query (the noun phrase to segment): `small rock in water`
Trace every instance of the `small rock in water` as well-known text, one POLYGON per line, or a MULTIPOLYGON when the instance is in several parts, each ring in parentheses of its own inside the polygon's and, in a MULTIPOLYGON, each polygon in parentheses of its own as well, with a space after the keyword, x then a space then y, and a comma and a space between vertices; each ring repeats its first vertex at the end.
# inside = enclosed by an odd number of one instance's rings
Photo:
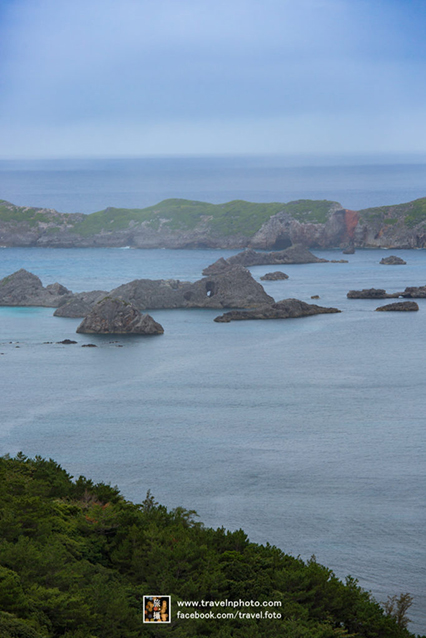
POLYGON ((391 256, 384 258, 381 259, 380 264, 387 265, 406 265, 407 262, 402 259, 402 258, 392 255, 391 256))
POLYGON ((82 344, 81 348, 82 347, 91 347, 96 348, 97 346, 97 345, 90 343, 88 344, 82 344))
POLYGON ((284 300, 255 309, 251 310, 233 310, 215 318, 213 321, 223 323, 238 320, 262 320, 281 319, 305 317, 313 315, 333 313, 340 313, 341 311, 335 308, 327 308, 308 303, 295 299, 284 299, 284 300))
POLYGON ((403 302, 398 302, 389 304, 376 308, 376 311, 418 311, 419 307, 416 302, 408 301, 403 302))
POLYGON ((55 342, 58 344, 63 344, 67 345, 71 344, 75 344, 78 342, 73 340, 67 339, 65 339, 59 342, 55 342))
POLYGON ((267 273, 263 276, 260 277, 261 280, 269 281, 284 280, 289 278, 289 276, 283 272, 281 271, 274 271, 276 272, 267 273))

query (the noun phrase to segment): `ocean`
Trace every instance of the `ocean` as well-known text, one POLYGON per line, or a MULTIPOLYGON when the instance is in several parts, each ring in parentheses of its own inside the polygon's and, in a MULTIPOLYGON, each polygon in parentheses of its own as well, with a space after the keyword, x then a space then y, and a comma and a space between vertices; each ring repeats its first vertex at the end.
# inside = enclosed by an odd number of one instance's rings
MULTIPOLYGON (((385 251, 360 249, 343 264, 286 265, 287 281, 261 282, 276 300, 293 296, 309 303, 312 295, 320 295, 319 305, 339 307, 343 313, 280 321, 214 323, 215 310, 152 310, 152 316, 164 326, 165 335, 153 337, 76 335, 79 319, 53 318, 53 308, 0 308, 0 355, 2 398, 0 406, 0 453, 51 456, 71 473, 118 485, 125 497, 141 503, 149 488, 157 501, 171 508, 181 506, 196 510, 205 525, 244 530, 254 542, 275 544, 286 552, 308 560, 312 554, 341 578, 351 575, 379 601, 406 591, 414 595, 410 631, 426 633, 425 552, 425 359, 422 347, 426 337, 426 300, 419 299, 420 313, 374 313, 379 301, 346 299, 349 289, 376 287, 394 291, 426 283, 426 254, 424 250, 391 251, 407 260, 407 266, 389 267, 378 264, 385 251), (77 340, 76 346, 56 343, 66 338, 77 340), (80 348, 83 343, 95 343, 98 348, 80 348)), ((165 158, 130 160, 0 162, 0 197, 16 204, 52 207, 64 212, 93 212, 109 206, 143 207, 172 196, 218 203, 235 199, 254 201, 285 201, 302 198, 331 199, 353 209, 407 201, 426 195, 426 162, 405 159, 396 163, 360 158, 357 162, 294 158, 165 158)), ((45 285, 58 281, 73 290, 108 289, 136 278, 172 278, 195 281, 205 266, 236 251, 0 248, 0 278, 24 267, 39 276, 45 285)), ((328 259, 343 258, 338 250, 312 252, 328 259)), ((276 267, 260 266, 250 269, 256 279, 276 267)))

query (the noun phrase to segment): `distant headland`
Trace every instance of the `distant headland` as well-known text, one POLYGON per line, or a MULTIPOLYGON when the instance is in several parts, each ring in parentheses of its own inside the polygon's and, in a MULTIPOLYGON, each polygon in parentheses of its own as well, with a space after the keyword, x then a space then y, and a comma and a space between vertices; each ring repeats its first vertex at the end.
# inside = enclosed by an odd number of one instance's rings
POLYGON ((299 200, 287 203, 254 203, 238 200, 216 205, 204 202, 180 199, 167 199, 153 206, 141 209, 108 208, 88 215, 80 213, 61 213, 52 209, 18 206, 0 199, 0 245, 7 247, 112 247, 194 249, 237 249, 248 248, 272 250, 281 250, 296 244, 318 249, 340 248, 347 251, 356 248, 426 248, 426 197, 411 202, 356 211, 345 209, 337 202, 325 200, 299 200))

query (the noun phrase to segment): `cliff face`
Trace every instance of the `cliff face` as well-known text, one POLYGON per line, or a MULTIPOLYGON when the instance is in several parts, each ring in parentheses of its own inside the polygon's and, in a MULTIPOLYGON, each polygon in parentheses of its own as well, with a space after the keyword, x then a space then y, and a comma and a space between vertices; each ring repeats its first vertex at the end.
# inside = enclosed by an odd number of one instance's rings
POLYGON ((410 202, 392 206, 385 206, 362 210, 358 212, 358 221, 354 231, 354 245, 359 247, 390 248, 426 248, 426 197, 410 202))
POLYGON ((282 250, 292 245, 298 244, 313 248, 325 248, 341 246, 350 242, 353 231, 347 221, 347 212, 340 205, 336 204, 330 208, 329 215, 325 222, 318 222, 300 221, 285 213, 279 213, 270 218, 261 228, 250 241, 249 246, 256 249, 277 250, 282 250))
POLYGON ((355 211, 344 209, 338 202, 302 200, 285 204, 256 204, 240 201, 219 205, 183 200, 166 200, 153 207, 132 210, 111 208, 89 215, 60 213, 50 209, 19 207, 0 200, 0 246, 87 247, 182 248, 202 248, 283 250, 292 245, 298 244, 311 248, 353 247, 392 248, 426 248, 426 198, 405 204, 355 211))

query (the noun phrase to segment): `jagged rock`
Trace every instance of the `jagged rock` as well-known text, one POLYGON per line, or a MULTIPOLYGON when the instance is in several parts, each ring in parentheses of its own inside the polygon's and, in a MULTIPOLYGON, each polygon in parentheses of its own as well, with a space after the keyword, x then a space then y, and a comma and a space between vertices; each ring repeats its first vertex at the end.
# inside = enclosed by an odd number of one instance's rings
POLYGON ((405 301, 407 302, 398 302, 389 304, 376 308, 376 311, 418 311, 420 306, 415 302, 405 301))
POLYGON ((387 265, 406 265, 407 262, 402 259, 402 258, 392 255, 391 256, 384 258, 381 259, 380 264, 387 265))
POLYGON ((230 263, 225 259, 222 257, 215 262, 206 268, 202 271, 202 274, 207 276, 208 275, 218 274, 222 272, 230 267, 230 263))
POLYGON ((47 290, 53 294, 59 296, 66 296, 70 294, 71 292, 64 286, 57 282, 54 283, 46 286, 46 290, 47 290))
POLYGON ((383 289, 378 289, 372 288, 370 289, 364 289, 359 291, 355 290, 352 290, 347 293, 347 298, 354 299, 375 299, 396 298, 400 296, 400 293, 388 293, 383 289))
POLYGON ((308 249, 301 245, 295 245, 281 251, 269 252, 257 252, 250 248, 226 259, 221 258, 203 270, 203 275, 209 275, 226 270, 226 262, 230 266, 238 264, 247 267, 258 265, 289 264, 323 263, 328 262, 328 260, 316 257, 308 249))
POLYGON ((113 297, 123 299, 135 305, 139 310, 152 309, 180 308, 185 306, 185 293, 189 291, 192 285, 190 282, 183 282, 171 279, 165 280, 138 279, 122 285, 112 290, 109 295, 113 297))
POLYGON ((182 282, 178 280, 159 280, 139 279, 120 286, 108 293, 101 291, 94 291, 90 293, 79 293, 73 296, 70 300, 55 311, 55 316, 66 317, 82 317, 87 315, 94 306, 98 302, 106 296, 122 299, 135 305, 139 310, 154 309, 195 308, 248 308, 274 302, 273 298, 266 294, 261 284, 255 281, 248 270, 240 266, 228 267, 224 272, 193 282, 182 282))
POLYGON ((400 296, 404 298, 426 298, 426 286, 421 286, 419 287, 407 287, 404 292, 399 293, 399 297, 400 296))
POLYGON ((144 315, 132 304, 122 300, 106 297, 95 305, 87 317, 86 316, 77 329, 76 333, 81 333, 90 334, 94 333, 101 334, 137 334, 152 335, 163 334, 164 330, 162 326, 158 323, 149 315, 144 315))
POLYGON ((68 339, 65 339, 57 343, 57 344, 61 344, 66 345, 76 344, 78 342, 73 340, 68 339))
POLYGON ((281 271, 274 271, 276 272, 267 273, 263 276, 260 277, 261 280, 270 281, 284 280, 289 278, 289 276, 283 272, 281 271))
POLYGON ((350 217, 356 213, 342 208, 341 204, 334 202, 328 202, 328 211, 325 216, 325 223, 308 220, 316 218, 311 216, 310 206, 316 205, 308 200, 299 200, 299 202, 292 202, 293 205, 302 204, 305 210, 303 221, 292 216, 290 212, 283 210, 270 217, 253 236, 250 241, 250 247, 258 249, 271 249, 280 250, 296 244, 314 247, 328 247, 332 244, 336 246, 348 244, 352 240, 353 228, 350 217))
POLYGON ((57 283, 49 285, 45 288, 38 277, 24 269, 20 270, 4 278, 0 282, 0 306, 33 306, 56 307, 71 297, 72 293, 62 285, 57 283))
POLYGON ((227 260, 231 265, 236 264, 240 264, 244 266, 264 265, 273 264, 295 264, 318 263, 324 263, 328 261, 317 257, 310 252, 307 248, 299 244, 290 246, 284 250, 260 253, 252 249, 248 249, 234 256, 232 256, 227 260))
POLYGON ((118 297, 133 303, 140 309, 179 308, 247 308, 254 307, 275 301, 264 290, 262 286, 254 280, 249 271, 241 266, 234 266, 218 274, 204 278, 193 283, 173 280, 136 280, 111 291, 111 296, 118 297))
POLYGON ((343 250, 342 253, 346 255, 354 254, 355 253, 355 249, 354 246, 349 246, 343 250))
POLYGON ((85 317, 94 305, 96 303, 109 294, 105 291, 94 290, 96 291, 76 293, 70 297, 61 304, 54 313, 54 316, 61 317, 76 318, 85 317))
POLYGON ((244 311, 233 310, 215 318, 214 322, 228 322, 236 320, 254 320, 277 319, 296 318, 320 314, 333 313, 337 313, 342 312, 335 308, 326 308, 313 304, 309 304, 296 299, 286 299, 275 303, 262 306, 254 310, 244 311))
POLYGON ((228 308, 253 308, 268 303, 273 303, 274 299, 266 293, 261 284, 255 281, 251 274, 246 268, 236 265, 214 276, 204 278, 192 284, 191 290, 185 296, 187 303, 187 307, 228 308))

